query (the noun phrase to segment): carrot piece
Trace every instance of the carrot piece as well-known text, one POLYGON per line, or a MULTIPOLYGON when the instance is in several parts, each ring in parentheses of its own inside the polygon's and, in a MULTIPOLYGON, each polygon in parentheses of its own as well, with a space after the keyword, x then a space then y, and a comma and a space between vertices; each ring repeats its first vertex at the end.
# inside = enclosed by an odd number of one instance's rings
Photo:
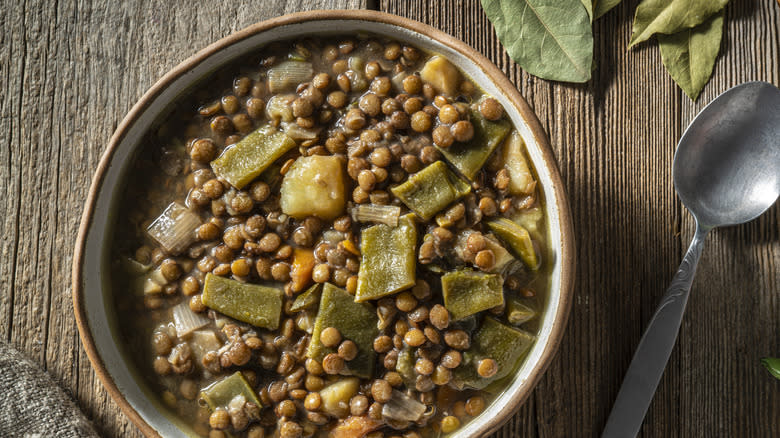
POLYGON ((299 292, 305 289, 312 281, 312 271, 315 264, 315 260, 313 250, 301 248, 295 248, 293 252, 293 261, 290 274, 292 284, 292 288, 295 292, 299 292))

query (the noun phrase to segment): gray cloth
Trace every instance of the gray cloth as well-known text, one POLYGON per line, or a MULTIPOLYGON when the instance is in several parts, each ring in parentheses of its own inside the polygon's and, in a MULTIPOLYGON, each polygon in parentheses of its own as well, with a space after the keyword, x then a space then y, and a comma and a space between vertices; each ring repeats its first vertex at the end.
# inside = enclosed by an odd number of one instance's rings
POLYGON ((78 438, 99 437, 90 423, 72 400, 54 380, 34 362, 28 359, 7 343, 0 341, 0 437, 42 438, 47 437, 78 438))

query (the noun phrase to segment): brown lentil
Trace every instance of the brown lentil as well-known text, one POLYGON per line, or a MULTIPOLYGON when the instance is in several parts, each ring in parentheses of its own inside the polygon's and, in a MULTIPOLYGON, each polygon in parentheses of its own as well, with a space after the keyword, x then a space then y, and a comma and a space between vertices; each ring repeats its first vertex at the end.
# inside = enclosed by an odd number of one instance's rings
POLYGON ((298 438, 302 437, 303 432, 303 428, 297 423, 292 421, 287 421, 282 423, 280 427, 280 438, 298 438))
POLYGON ((418 111, 413 113, 411 117, 411 126, 414 131, 419 132, 425 132, 431 129, 431 116, 427 113, 423 111, 418 111))
POLYGON ((425 375, 429 375, 433 373, 434 369, 434 365, 432 361, 424 358, 421 358, 416 361, 415 366, 415 370, 418 374, 425 375))
POLYGON ((416 97, 412 97, 403 102, 403 107, 405 112, 410 116, 416 113, 421 111, 423 107, 422 99, 416 97))
POLYGON ((496 99, 488 97, 488 98, 483 99, 479 106, 479 110, 483 117, 487 118, 486 119, 494 121, 500 119, 503 115, 503 109, 500 103, 496 99))
POLYGON ((474 129, 472 123, 466 120, 462 120, 455 123, 451 126, 451 132, 455 140, 460 142, 464 142, 468 141, 472 139, 474 134, 474 129))
POLYGON ((233 126, 232 122, 228 117, 224 116, 217 116, 212 119, 210 124, 212 132, 217 135, 225 136, 230 134, 233 130, 233 126))
POLYGON ((346 361, 354 360, 358 353, 358 349, 357 346, 353 341, 349 340, 345 340, 339 345, 338 350, 338 355, 346 361))
POLYGON ((197 162, 206 163, 212 160, 216 156, 217 148, 213 141, 209 139, 199 139, 193 143, 190 152, 190 156, 192 160, 197 162))
POLYGON ((285 417, 290 418, 295 416, 297 411, 295 404, 292 400, 283 400, 276 406, 276 412, 279 417, 285 417))
POLYGON ((479 268, 484 271, 488 271, 492 269, 495 264, 495 257, 493 251, 489 249, 485 249, 478 252, 475 256, 475 265, 479 268))
POLYGON ((360 416, 366 413, 369 407, 369 399, 365 395, 359 394, 352 397, 349 403, 350 411, 351 415, 356 416, 360 416))
POLYGON ((318 283, 324 283, 330 280, 330 269, 329 265, 325 263, 320 263, 322 264, 317 264, 314 268, 312 272, 312 280, 318 283))
POLYGON ((374 150, 370 155, 370 160, 373 165, 383 168, 389 166, 392 160, 392 156, 388 148, 384 147, 381 147, 374 150))
POLYGON ((404 338, 404 342, 410 346, 415 347, 421 346, 426 342, 426 338, 423 331, 416 328, 413 328, 405 333, 404 338))
POLYGON ((436 161, 440 158, 440 154, 436 148, 432 146, 427 146, 421 149, 420 155, 420 159, 422 163, 426 165, 432 163, 436 161))
POLYGON ((166 355, 170 352, 174 345, 174 342, 168 334, 161 330, 156 330, 153 335, 152 342, 154 350, 157 355, 166 355))
POLYGON ((342 337, 338 329, 332 327, 328 327, 321 331, 320 340, 324 346, 329 348, 336 347, 341 341, 342 337))
POLYGON ((373 346, 374 350, 378 353, 385 353, 391 350, 393 347, 392 339, 388 335, 383 335, 374 339, 373 346))
POLYGON ((304 402, 304 407, 308 410, 315 411, 319 409, 321 405, 322 400, 320 394, 317 392, 311 392, 306 395, 304 402))
POLYGON ((322 363, 323 370, 328 374, 337 374, 343 370, 345 363, 343 358, 334 353, 330 353, 325 356, 322 363))
POLYGON ((387 403, 390 399, 392 395, 392 386, 388 382, 383 379, 378 379, 373 382, 371 389, 371 394, 374 400, 379 403, 387 403))
POLYGON ((509 175, 507 169, 500 169, 496 174, 494 184, 495 188, 501 191, 506 190, 509 184, 510 180, 509 175))
POLYGON ((468 349, 470 345, 470 341, 468 333, 462 330, 458 329, 445 332, 444 336, 445 342, 448 346, 457 350, 464 350, 468 349))
POLYGON ((486 216, 494 216, 497 212, 498 207, 495 200, 489 197, 482 197, 479 202, 479 208, 482 213, 486 216))
POLYGON ((271 267, 271 275, 274 280, 283 282, 290 280, 290 264, 283 262, 276 262, 271 267))
POLYGON ((498 365, 495 360, 490 358, 486 358, 479 361, 477 367, 477 371, 480 376, 484 378, 488 378, 492 377, 497 373, 498 369, 498 365))
POLYGON ((265 111, 265 102, 263 99, 256 97, 252 97, 247 100, 246 104, 247 114, 251 117, 255 119, 260 119, 264 117, 265 111))
POLYGON ((366 114, 373 117, 379 114, 381 109, 381 103, 379 97, 372 93, 368 93, 361 97, 358 105, 361 110, 366 114))
POLYGON ((431 378, 433 383, 438 386, 446 385, 451 381, 452 377, 452 371, 448 368, 442 365, 438 365, 434 370, 431 378))
POLYGON ((444 417, 441 421, 440 428, 443 433, 450 433, 456 431, 460 426, 460 420, 456 417, 451 415, 444 417))

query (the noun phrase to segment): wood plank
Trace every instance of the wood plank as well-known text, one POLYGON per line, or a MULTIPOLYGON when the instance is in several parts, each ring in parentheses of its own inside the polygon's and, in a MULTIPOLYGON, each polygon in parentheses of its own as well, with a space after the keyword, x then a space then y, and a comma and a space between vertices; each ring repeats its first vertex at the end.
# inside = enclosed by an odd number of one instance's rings
MULTIPOLYGON (((683 128, 683 96, 662 68, 656 44, 650 43, 629 52, 625 50, 630 34, 633 6, 623 4, 595 24, 595 53, 598 67, 594 79, 586 85, 555 84, 529 76, 510 61, 496 41, 478 1, 460 2, 444 11, 436 2, 390 0, 379 3, 383 10, 420 20, 449 32, 478 49, 507 73, 535 110, 549 133, 570 198, 577 228, 579 260, 576 299, 568 330, 556 360, 535 392, 534 427, 522 436, 599 436, 634 349, 688 244, 680 235, 683 211, 674 193, 670 174, 674 148, 683 128)), ((719 435, 724 425, 719 416, 736 408, 744 392, 725 400, 706 386, 687 388, 691 400, 687 403, 678 394, 690 380, 679 372, 712 357, 711 351, 699 348, 710 336, 704 331, 692 335, 683 331, 687 345, 697 346, 696 355, 678 348, 671 359, 675 365, 667 373, 643 431, 643 436, 719 435), (704 430, 700 421, 684 421, 683 415, 694 420, 706 416, 704 430), (701 395, 707 397, 707 408, 701 409, 701 395), (700 415, 685 415, 694 410, 700 415)), ((754 77, 770 80, 775 77, 777 37, 777 22, 775 5, 767 5, 757 12, 749 6, 732 14, 753 19, 734 20, 728 33, 736 41, 752 41, 751 35, 764 35, 765 43, 745 53, 740 48, 727 54, 735 65, 764 66, 754 77)), ((777 352, 777 318, 767 323, 777 311, 777 297, 772 303, 761 303, 766 317, 760 322, 745 317, 726 325, 703 313, 700 319, 709 318, 709 331, 718 330, 725 335, 741 324, 748 327, 743 333, 760 333, 777 352)), ((765 279, 777 270, 776 230, 752 238, 764 242, 764 249, 750 245, 743 253, 759 253, 753 280, 761 279, 769 291, 777 291, 777 278, 765 279)), ((777 426, 767 417, 778 411, 771 402, 768 409, 757 409, 744 420, 735 420, 726 429, 738 435, 751 420, 750 430, 759 436, 777 426)), ((770 390, 745 387, 764 402, 771 401, 770 390)), ((761 385, 768 381, 755 366, 747 377, 761 385)), ((528 421, 529 409, 525 405, 511 422, 528 421)), ((704 375, 711 380, 721 376, 718 366, 706 369, 704 375)), ((700 275, 698 283, 708 290, 716 280, 700 275)), ((716 75, 734 82, 733 72, 721 68, 716 75)), ((496 436, 519 436, 510 425, 496 436)), ((749 284, 744 278, 734 281, 732 286, 749 284)), ((777 225, 777 218, 770 216, 761 219, 777 225)), ((730 251, 717 251, 722 258, 730 251)))
POLYGON ((0 78, 4 79, 0 99, 0 124, 4 143, 12 147, 0 148, 0 182, 9 194, 0 201, 5 214, 0 222, 0 232, 4 236, 0 245, 0 314, 3 318, 0 334, 49 370, 61 384, 77 398, 80 405, 106 435, 140 436, 140 432, 123 416, 97 380, 82 349, 72 314, 70 279, 72 250, 89 182, 110 135, 129 108, 162 74, 207 44, 255 22, 289 12, 312 9, 365 7, 365 0, 308 0, 267 2, 261 7, 251 3, 199 4, 188 2, 120 2, 68 0, 51 4, 35 1, 20 2, 0 11, 0 22, 7 23, 0 32, 0 78))
MULTIPOLYGON (((691 294, 676 353, 680 359, 673 370, 679 381, 664 385, 664 394, 674 394, 679 400, 679 411, 697 422, 684 422, 679 429, 680 436, 699 436, 709 430, 711 435, 780 437, 780 423, 776 414, 780 411, 780 387, 759 363, 759 358, 769 355, 780 356, 780 216, 777 203, 768 213, 745 225, 714 230, 708 237, 691 294)), ((680 126, 683 130, 702 108, 719 94, 731 87, 748 81, 762 80, 780 87, 780 31, 776 24, 780 22, 780 8, 772 2, 734 2, 728 6, 721 54, 712 79, 696 103, 683 99, 680 126)), ((695 225, 689 213, 682 211, 682 251, 692 238, 695 225)), ((661 422, 670 418, 659 418, 651 409, 653 430, 661 430, 661 422)))
MULTIPOLYGON (((674 146, 686 125, 705 104, 726 88, 751 79, 780 83, 780 8, 773 2, 736 2, 730 6, 723 50, 714 78, 694 105, 679 91, 663 70, 655 42, 626 52, 635 2, 623 3, 595 24, 597 70, 591 83, 576 86, 547 82, 526 74, 507 58, 477 0, 434 2, 425 0, 339 1, 298 0, 254 3, 62 0, 51 5, 37 0, 25 0, 0 9, 0 96, 0 134, 6 147, 0 149, 0 182, 8 194, 0 199, 4 215, 0 222, 0 334, 46 367, 75 398, 106 435, 135 437, 141 434, 118 410, 97 381, 79 341, 71 310, 70 269, 72 249, 89 182, 107 141, 124 114, 158 77, 201 47, 251 23, 283 13, 316 8, 377 6, 381 9, 428 23, 470 43, 505 71, 538 114, 550 137, 574 210, 580 262, 573 313, 559 353, 529 402, 495 436, 597 436, 602 428, 634 348, 689 243, 694 225, 674 194, 670 175, 674 146)), ((679 341, 640 436, 780 436, 780 390, 756 361, 763 355, 780 354, 780 244, 780 207, 775 206, 770 213, 747 225, 716 231, 708 240, 679 341)))
POLYGON ((22 20, 22 7, 0 8, 0 22, 7 24, 0 33, 0 81, 0 133, 4 147, 0 148, 0 184, 5 187, 10 196, 0 197, 0 206, 5 214, 0 221, 0 233, 3 237, 0 241, 0 284, 2 291, 0 298, 0 316, 2 320, 0 327, 0 336, 10 341, 13 316, 13 301, 16 289, 15 267, 19 232, 19 222, 17 218, 21 197, 13 195, 20 190, 22 160, 20 148, 11 146, 21 142, 22 128, 17 118, 12 116, 20 111, 21 105, 22 83, 17 79, 24 75, 25 53, 24 40, 14 41, 11 35, 22 35, 24 24, 22 20))

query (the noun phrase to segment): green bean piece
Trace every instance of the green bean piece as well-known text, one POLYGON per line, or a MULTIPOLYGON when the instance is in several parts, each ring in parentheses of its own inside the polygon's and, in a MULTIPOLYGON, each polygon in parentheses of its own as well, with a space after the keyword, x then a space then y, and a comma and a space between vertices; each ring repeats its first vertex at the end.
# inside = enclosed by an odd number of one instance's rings
POLYGON ((767 369, 771 375, 780 380, 780 358, 772 358, 768 357, 760 359, 762 363, 767 369))
POLYGON ((322 287, 322 283, 316 283, 311 286, 304 292, 297 296, 290 308, 290 312, 298 312, 309 309, 314 308, 319 301, 322 287))
POLYGON ((257 177, 276 160, 288 151, 296 146, 296 142, 282 132, 268 125, 261 127, 249 134, 237 143, 224 150, 220 156, 211 162, 212 168, 216 174, 226 180, 237 189, 241 189, 257 177))
POLYGON ((314 216, 327 220, 332 220, 342 214, 346 206, 346 190, 343 169, 345 165, 343 159, 337 156, 327 156, 314 155, 310 156, 297 158, 284 176, 280 189, 280 205, 282 212, 298 219, 314 216))
POLYGON ((524 227, 506 218, 493 219, 487 223, 488 227, 505 243, 512 252, 526 264, 526 266, 532 270, 538 270, 540 263, 539 257, 538 257, 529 233, 524 227))
POLYGON ((507 320, 512 324, 518 326, 533 319, 537 316, 537 312, 534 309, 523 303, 519 297, 512 297, 507 300, 506 313, 507 320))
POLYGON ((259 175, 258 180, 266 183, 269 187, 273 188, 277 186, 277 184, 281 182, 283 176, 281 173, 282 165, 275 162, 270 165, 259 175))
POLYGON ((510 178, 508 188, 509 193, 513 195, 519 195, 523 194, 530 195, 535 191, 536 185, 536 181, 530 168, 529 161, 526 157, 527 153, 523 139, 517 131, 512 131, 505 142, 502 150, 504 166, 508 173, 510 178))
POLYGON ((452 383, 459 389, 467 388, 483 389, 495 381, 501 380, 514 372, 517 366, 526 355, 536 338, 530 333, 504 324, 487 315, 478 330, 473 337, 471 346, 463 356, 463 362, 455 370, 452 383), (482 358, 492 358, 498 365, 498 370, 496 374, 489 378, 480 377, 477 372, 477 365, 482 358))
POLYGON ((361 234, 361 248, 362 260, 359 268, 357 288, 355 298, 356 303, 376 299, 412 287, 416 281, 416 243, 417 239, 416 226, 412 215, 406 215, 400 218, 397 227, 380 224, 364 229, 361 234))
POLYGON ((511 125, 507 120, 503 119, 494 122, 486 120, 479 111, 471 110, 471 119, 474 129, 474 134, 471 140, 462 143, 456 142, 447 148, 437 147, 448 162, 452 165, 464 176, 470 180, 474 178, 496 148, 504 141, 511 129, 511 125))
POLYGON ((351 340, 358 346, 358 353, 356 358, 346 363, 348 371, 355 376, 363 378, 370 378, 372 374, 375 360, 375 353, 373 349, 373 340, 378 334, 376 308, 368 303, 357 303, 349 293, 329 283, 325 283, 322 289, 319 310, 317 315, 311 340, 306 355, 307 357, 320 361, 328 354, 337 350, 324 346, 320 339, 320 335, 325 328, 332 327, 338 329, 343 339, 351 340))
POLYGON ((283 291, 279 288, 241 282, 208 273, 206 277, 201 298, 204 305, 237 320, 251 324, 255 326, 273 330, 278 329, 282 306, 283 291))
POLYGON ((527 230, 534 241, 540 242, 544 242, 544 227, 545 223, 544 218, 544 212, 541 207, 537 206, 531 208, 518 210, 513 214, 511 216, 511 220, 527 230))
POLYGON ((409 177, 407 181, 391 189, 392 193, 421 218, 428 220, 455 200, 469 193, 471 189, 470 185, 454 174, 443 161, 437 161, 409 177))
POLYGON ((464 269, 447 273, 441 277, 441 283, 444 306, 449 312, 453 321, 457 321, 482 311, 504 304, 503 287, 503 279, 502 275, 482 273, 468 269, 464 269))
POLYGON ((416 373, 415 368, 416 359, 415 354, 415 349, 406 346, 399 351, 395 369, 399 374, 408 388, 415 388, 416 373))
POLYGON ((520 262, 501 244, 496 236, 490 232, 484 235, 485 238, 486 248, 493 252, 495 258, 494 267, 488 271, 494 273, 503 273, 512 269, 515 265, 519 266, 520 262))
POLYGON ((240 371, 236 371, 235 373, 216 382, 201 390, 200 396, 207 404, 212 411, 218 408, 226 408, 235 397, 242 395, 245 397, 246 401, 254 403, 260 408, 262 408, 262 404, 257 395, 240 371))
POLYGON ((342 377, 319 391, 321 398, 321 410, 326 413, 338 417, 343 417, 349 415, 349 400, 359 391, 360 385, 360 379, 353 377, 342 377))

